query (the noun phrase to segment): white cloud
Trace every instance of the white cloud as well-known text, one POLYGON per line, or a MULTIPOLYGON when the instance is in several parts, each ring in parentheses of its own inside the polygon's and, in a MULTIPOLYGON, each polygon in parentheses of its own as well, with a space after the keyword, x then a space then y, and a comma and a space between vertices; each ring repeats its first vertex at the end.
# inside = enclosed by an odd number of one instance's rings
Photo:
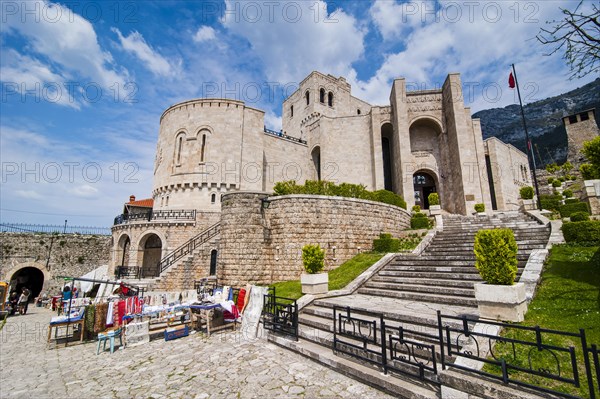
POLYGON ((265 114, 265 124, 267 128, 277 131, 281 130, 282 126, 282 118, 281 116, 277 116, 273 111, 269 110, 267 110, 265 114))
MULTIPOLYGON (((117 71, 113 64, 113 59, 110 53, 101 49, 96 33, 91 23, 66 7, 61 5, 44 1, 45 2, 28 3, 28 8, 41 10, 49 18, 22 18, 21 13, 8 14, 4 16, 6 23, 2 31, 9 32, 17 32, 29 39, 29 48, 35 52, 48 58, 66 71, 75 73, 77 78, 81 77, 89 79, 105 88, 117 84, 123 87, 128 77, 127 71, 123 69, 117 71)), ((82 85, 88 84, 93 82, 78 82, 82 85)))
POLYGON ((193 38, 194 42, 202 42, 209 41, 217 39, 216 38, 215 30, 212 27, 208 26, 201 26, 195 34, 193 38))
POLYGON ((397 39, 401 39, 413 29, 425 23, 429 20, 435 20, 435 1, 412 1, 400 3, 388 0, 378 0, 369 8, 369 13, 375 25, 385 40, 397 39))
POLYGON ((70 190, 69 191, 69 192, 78 197, 85 198, 89 198, 94 197, 98 194, 98 189, 94 187, 87 184, 83 184, 85 185, 78 186, 70 190))
POLYGON ((136 56, 143 64, 147 68, 154 74, 160 76, 169 76, 175 74, 175 68, 161 55, 147 44, 144 38, 139 32, 135 31, 132 32, 126 37, 122 35, 119 29, 113 28, 111 30, 118 35, 121 46, 126 51, 136 56))
POLYGON ((40 200, 43 199, 43 196, 33 190, 15 190, 16 195, 19 197, 26 199, 40 200))
POLYGON ((364 42, 365 30, 360 27, 358 21, 352 16, 340 9, 328 14, 325 1, 312 1, 273 3, 253 3, 254 10, 245 2, 226 0, 227 10, 222 20, 223 26, 231 32, 247 39, 252 47, 253 54, 262 60, 266 76, 270 80, 287 83, 301 80, 313 70, 317 70, 336 75, 347 75, 351 69, 351 64, 360 58, 364 51, 364 42), (255 12, 257 7, 262 7, 259 12, 255 12))

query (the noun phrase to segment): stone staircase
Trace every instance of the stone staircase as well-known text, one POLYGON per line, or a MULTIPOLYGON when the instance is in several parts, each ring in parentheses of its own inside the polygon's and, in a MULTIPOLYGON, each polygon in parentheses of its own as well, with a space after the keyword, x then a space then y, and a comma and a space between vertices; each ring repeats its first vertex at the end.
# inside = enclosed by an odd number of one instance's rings
MULTIPOLYGON (((318 299, 301 310, 298 318, 299 341, 293 341, 271 334, 269 339, 315 360, 340 370, 346 374, 398 396, 406 398, 440 398, 440 386, 399 373, 377 378, 373 376, 374 367, 346 356, 338 356, 333 353, 333 306, 352 307, 360 319, 373 320, 373 312, 383 314, 386 328, 398 330, 400 326, 410 331, 404 332, 404 337, 428 344, 435 343, 435 339, 411 331, 428 334, 434 337, 438 334, 437 313, 439 309, 444 315, 479 317, 473 284, 482 280, 474 266, 475 260, 473 252, 474 236, 479 229, 501 227, 512 228, 518 244, 518 279, 532 250, 545 247, 551 230, 520 213, 497 214, 492 217, 470 217, 447 215, 443 216, 444 230, 438 232, 430 244, 421 255, 400 254, 395 257, 351 295, 318 299)), ((410 374, 415 374, 415 368, 402 362, 396 366, 410 374)))

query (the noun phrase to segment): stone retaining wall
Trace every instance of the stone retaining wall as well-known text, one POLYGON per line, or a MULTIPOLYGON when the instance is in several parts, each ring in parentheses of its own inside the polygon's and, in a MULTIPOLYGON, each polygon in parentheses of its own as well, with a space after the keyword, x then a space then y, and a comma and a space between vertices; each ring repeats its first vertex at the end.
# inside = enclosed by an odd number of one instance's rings
POLYGON ((63 285, 55 277, 62 276, 81 276, 100 266, 109 263, 111 240, 110 236, 81 235, 71 234, 22 233, 0 233, 0 280, 9 282, 16 272, 25 267, 34 267, 42 271, 44 275, 44 289, 57 289, 63 285))
POLYGON ((251 192, 230 193, 223 197, 218 277, 220 282, 237 286, 248 282, 263 284, 285 280, 298 279, 303 270, 301 254, 302 247, 307 244, 318 244, 326 250, 325 269, 329 270, 338 266, 358 253, 372 249, 372 241, 384 231, 398 237, 410 224, 409 212, 397 207, 377 202, 349 198, 309 195, 294 195, 269 197, 267 193, 251 192))

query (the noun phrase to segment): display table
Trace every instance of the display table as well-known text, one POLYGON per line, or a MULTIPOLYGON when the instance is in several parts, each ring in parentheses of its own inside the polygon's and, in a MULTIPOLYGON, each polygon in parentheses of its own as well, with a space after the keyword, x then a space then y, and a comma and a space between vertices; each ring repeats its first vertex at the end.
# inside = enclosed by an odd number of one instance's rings
MULTIPOLYGON (((57 340, 58 328, 62 327, 66 327, 68 333, 68 326, 79 326, 80 336, 80 342, 83 342, 84 334, 85 311, 83 309, 79 314, 75 316, 71 315, 70 317, 64 316, 53 317, 48 327, 48 343, 50 342, 52 334, 52 329, 55 328, 55 338, 57 340)), ((68 335, 66 338, 68 339, 68 335)))
POLYGON ((226 322, 223 320, 222 311, 223 309, 220 304, 209 304, 205 305, 190 305, 190 309, 192 317, 192 324, 197 331, 205 327, 208 337, 214 332, 227 329, 231 329, 235 331, 236 322, 226 322))

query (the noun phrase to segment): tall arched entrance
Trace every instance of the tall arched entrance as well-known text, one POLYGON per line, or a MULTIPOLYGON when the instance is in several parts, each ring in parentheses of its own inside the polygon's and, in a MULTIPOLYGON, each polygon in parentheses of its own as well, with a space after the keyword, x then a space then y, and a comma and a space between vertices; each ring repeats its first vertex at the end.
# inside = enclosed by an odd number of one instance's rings
POLYGON ((131 241, 129 236, 125 234, 125 235, 121 236, 118 243, 117 250, 117 255, 116 259, 117 265, 124 266, 129 266, 130 250, 131 241))
POLYGON ((428 173, 424 171, 419 171, 413 175, 414 193, 415 205, 419 205, 423 209, 429 209, 429 205, 428 196, 432 193, 437 192, 435 180, 433 176, 428 173))
POLYGON ((162 242, 159 236, 153 233, 152 233, 143 238, 140 243, 140 248, 143 252, 141 276, 145 278, 158 277, 160 274, 159 265, 162 254, 162 242))
POLYGON ((20 294, 23 288, 26 287, 31 291, 30 300, 40 295, 44 284, 44 273, 39 269, 35 267, 25 267, 15 272, 10 278, 11 288, 12 291, 16 291, 20 294))
POLYGON ((391 123, 384 123, 381 128, 381 139, 383 168, 384 184, 384 188, 389 191, 393 191, 393 154, 392 147, 393 127, 391 123))
POLYGON ((317 146, 312 150, 311 154, 314 168, 315 168, 316 176, 316 180, 321 180, 321 159, 320 148, 321 147, 317 146))
POLYGON ((217 269, 217 258, 218 254, 217 250, 212 250, 210 256, 210 270, 209 274, 212 276, 216 275, 217 269))

